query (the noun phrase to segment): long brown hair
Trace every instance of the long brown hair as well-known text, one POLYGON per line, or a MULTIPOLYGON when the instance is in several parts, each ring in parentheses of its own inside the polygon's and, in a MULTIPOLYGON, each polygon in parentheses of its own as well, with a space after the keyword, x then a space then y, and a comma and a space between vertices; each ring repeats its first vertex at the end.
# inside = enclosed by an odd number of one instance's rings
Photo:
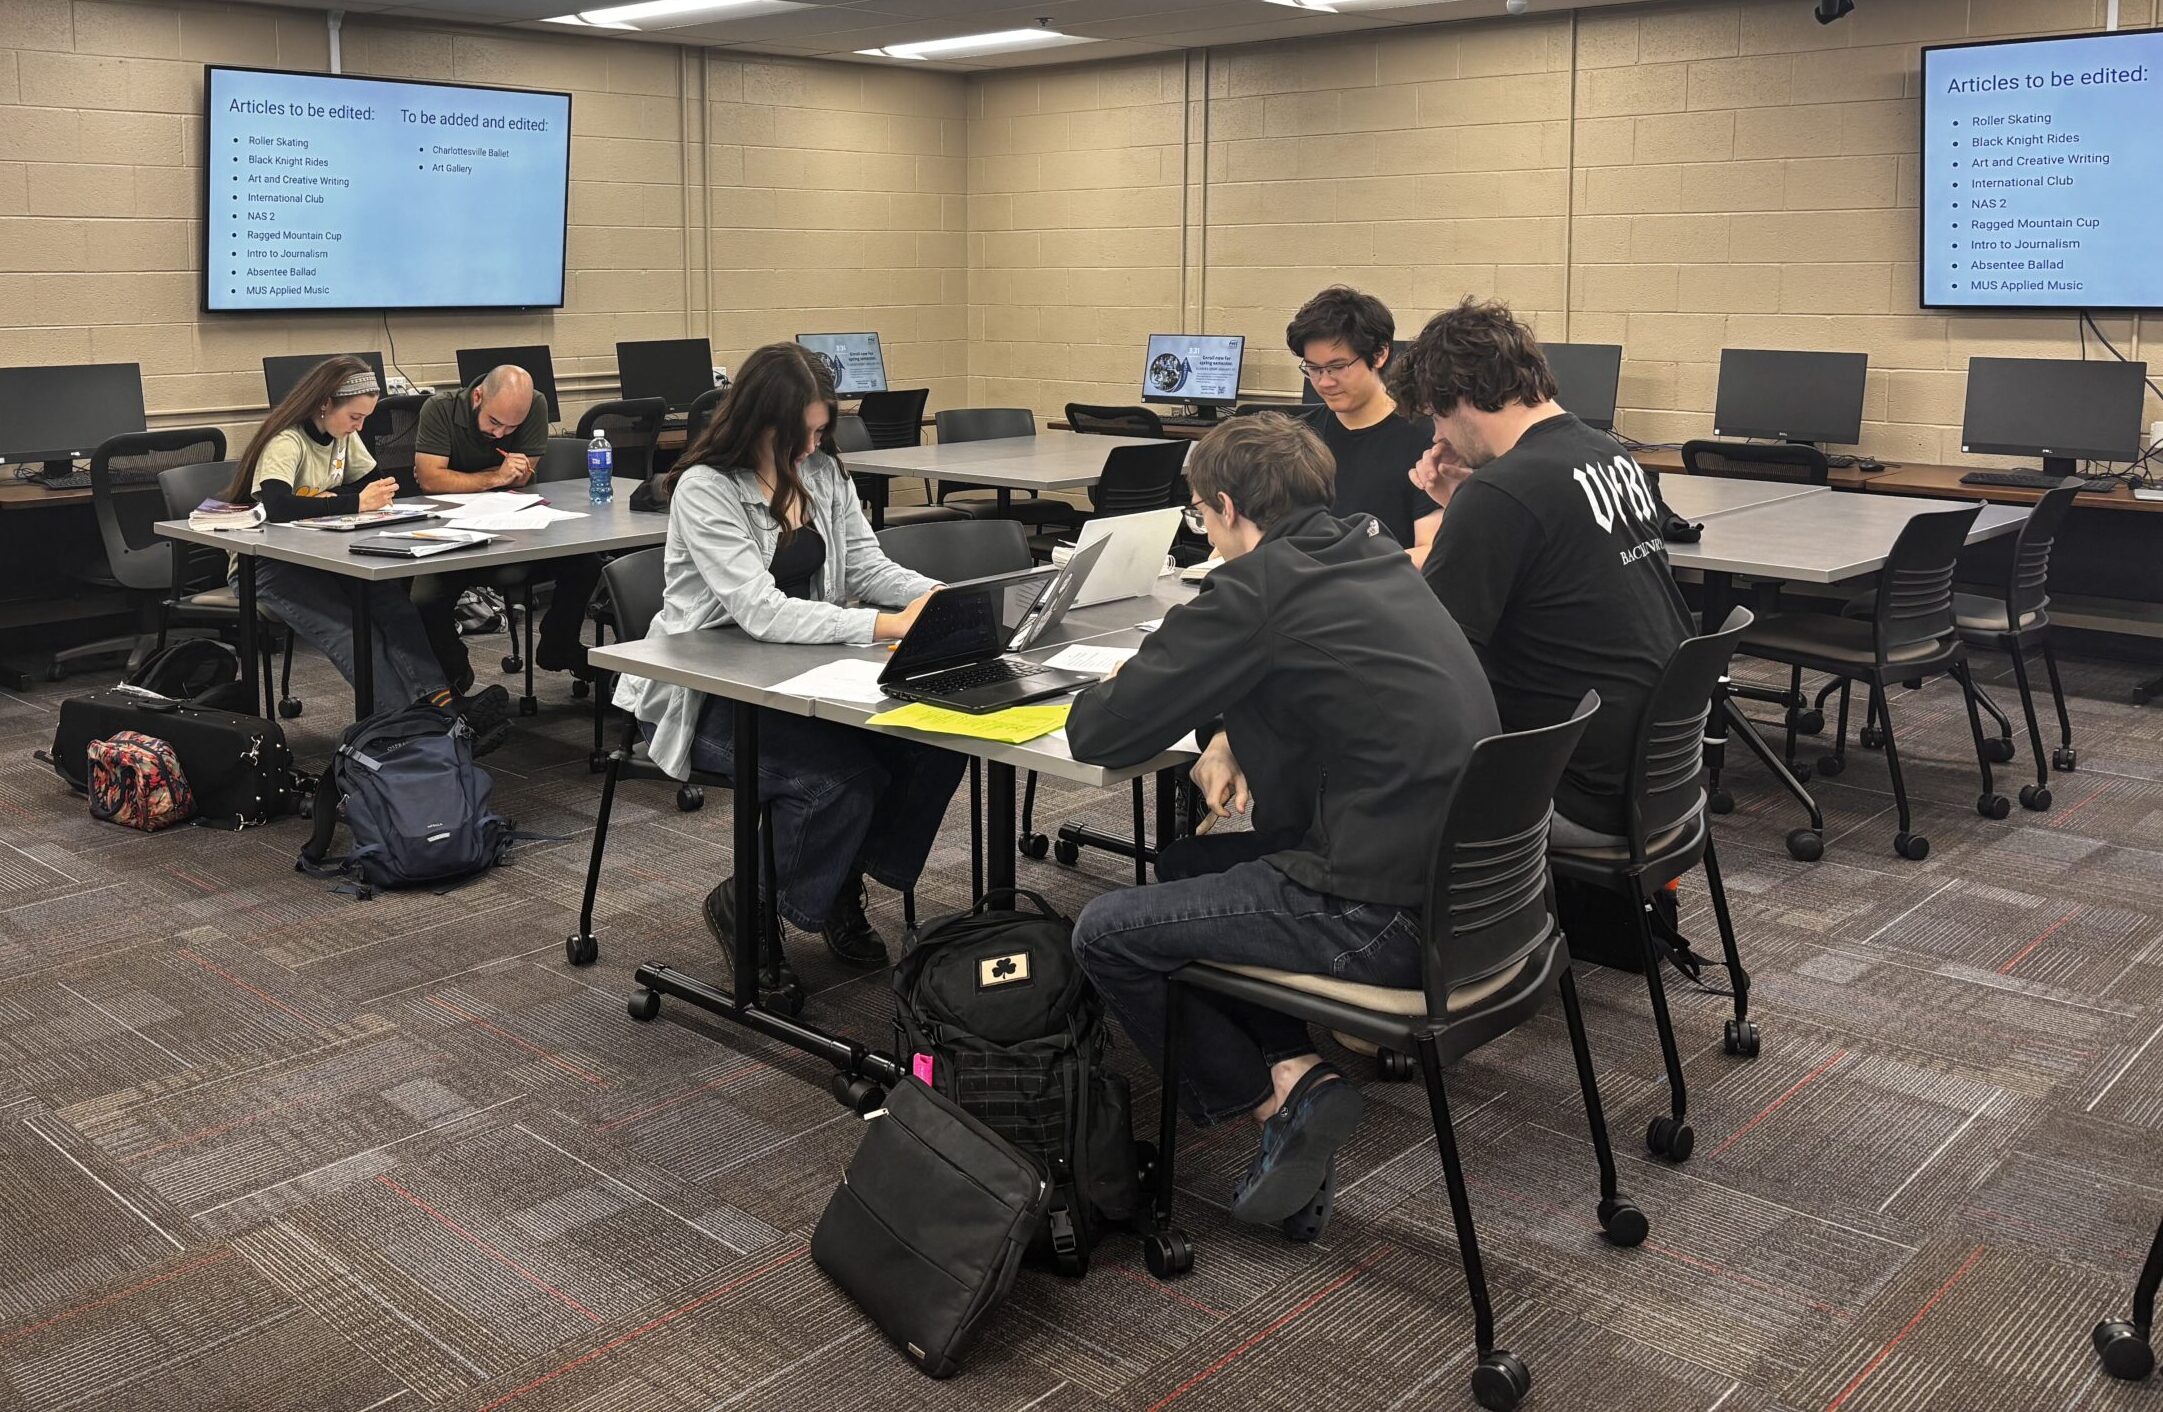
MULTIPOLYGON (((230 502, 242 502, 248 495, 255 470, 270 441, 283 432, 301 426, 319 411, 346 400, 334 396, 339 386, 357 374, 374 372, 366 363, 353 356, 337 355, 313 367, 263 419, 241 457, 236 476, 220 498, 230 502)), ((354 395, 373 396, 380 393, 354 395)))
POLYGON ((838 459, 832 431, 839 412, 831 374, 825 363, 794 343, 772 343, 754 350, 744 361, 724 400, 663 479, 660 499, 670 499, 682 470, 699 464, 723 471, 756 469, 762 447, 770 442, 776 467, 776 483, 770 507, 787 537, 799 521, 809 521, 810 498, 797 471, 797 461, 815 449, 838 459), (826 404, 828 423, 813 445, 805 430, 804 413, 814 401, 826 404))

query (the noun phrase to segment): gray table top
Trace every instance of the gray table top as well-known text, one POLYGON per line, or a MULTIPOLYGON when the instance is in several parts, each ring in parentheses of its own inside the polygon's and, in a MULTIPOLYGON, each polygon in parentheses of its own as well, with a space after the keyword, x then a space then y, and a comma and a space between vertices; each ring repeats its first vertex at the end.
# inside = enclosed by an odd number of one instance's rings
MULTIPOLYGON (((415 560, 353 553, 351 543, 376 531, 332 532, 285 525, 267 525, 257 531, 233 533, 191 530, 185 520, 158 522, 155 530, 162 536, 236 553, 301 565, 365 581, 394 580, 600 552, 614 552, 661 544, 666 538, 668 514, 630 510, 629 501, 637 480, 617 479, 613 501, 605 507, 590 504, 583 481, 548 482, 534 491, 549 497, 555 508, 577 513, 581 518, 557 521, 543 529, 501 532, 488 544, 415 560)), ((447 521, 420 521, 389 527, 395 529, 420 528, 447 521)))
POLYGON ((1090 485, 1100 480, 1106 455, 1116 447, 1164 444, 1160 439, 1090 435, 1048 430, 1040 435, 849 453, 843 460, 848 471, 891 476, 916 476, 1019 489, 1065 489, 1090 485))
MULTIPOLYGON (((1668 546, 1673 567, 1831 585, 1881 569, 1901 531, 1915 515, 1955 509, 1946 500, 1906 496, 1820 493, 1790 498, 1710 518, 1699 543, 1668 546)), ((2025 506, 1985 505, 1966 538, 1971 544, 2016 531, 2030 511, 2025 506)))
POLYGON ((1662 476, 1660 483, 1660 495, 1670 508, 1686 519, 1696 521, 1802 497, 1831 494, 1825 487, 1703 476, 1678 475, 1662 476))

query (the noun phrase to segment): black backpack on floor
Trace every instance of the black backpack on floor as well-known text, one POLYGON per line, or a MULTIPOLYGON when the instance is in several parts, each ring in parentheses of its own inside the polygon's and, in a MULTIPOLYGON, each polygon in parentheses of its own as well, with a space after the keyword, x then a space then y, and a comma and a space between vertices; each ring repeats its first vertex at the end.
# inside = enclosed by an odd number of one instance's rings
POLYGON ((1034 891, 991 891, 971 910, 930 921, 895 968, 898 1047, 915 1074, 1042 1166, 1053 1188, 1043 1226, 1029 1246, 1029 1259, 1070 1275, 1084 1274, 1092 1246, 1105 1224, 1131 1220, 1142 1208, 1139 1150, 1131 1137, 1129 1086, 1103 1063, 1112 1040, 1101 1002, 1071 952, 1071 923, 1034 891))
POLYGON ((190 705, 251 714, 257 704, 242 686, 239 653, 221 640, 183 637, 152 653, 126 678, 125 683, 190 705))

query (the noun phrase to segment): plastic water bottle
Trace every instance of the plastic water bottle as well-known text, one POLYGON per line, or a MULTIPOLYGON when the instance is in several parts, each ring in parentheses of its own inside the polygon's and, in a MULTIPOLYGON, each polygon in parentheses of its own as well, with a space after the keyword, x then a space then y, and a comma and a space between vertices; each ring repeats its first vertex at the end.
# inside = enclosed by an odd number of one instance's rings
POLYGON ((587 449, 590 501, 595 504, 609 504, 613 498, 612 471, 612 448, 603 430, 597 427, 587 449))

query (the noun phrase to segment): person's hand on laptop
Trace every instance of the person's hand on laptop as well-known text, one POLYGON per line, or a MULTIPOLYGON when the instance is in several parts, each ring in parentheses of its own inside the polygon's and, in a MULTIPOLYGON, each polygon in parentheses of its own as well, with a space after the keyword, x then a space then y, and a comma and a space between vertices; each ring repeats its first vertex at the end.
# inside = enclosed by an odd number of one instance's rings
POLYGON ((875 626, 875 641, 897 641, 904 637, 913 626, 932 593, 927 592, 913 600, 900 610, 883 612, 878 615, 875 626))

